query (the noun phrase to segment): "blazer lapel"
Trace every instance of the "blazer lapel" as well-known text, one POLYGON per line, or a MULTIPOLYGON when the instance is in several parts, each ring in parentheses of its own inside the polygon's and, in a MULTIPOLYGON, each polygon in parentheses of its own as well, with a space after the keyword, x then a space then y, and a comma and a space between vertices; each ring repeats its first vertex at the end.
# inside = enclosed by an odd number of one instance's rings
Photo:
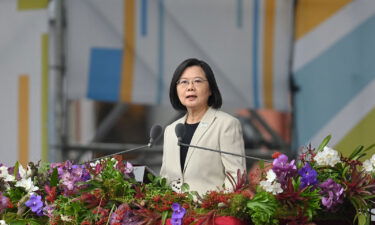
MULTIPOLYGON (((201 139, 205 133, 211 125, 215 118, 215 116, 216 110, 210 107, 205 114, 199 124, 194 134, 190 143, 190 145, 194 145, 198 146, 198 144, 201 139)), ((192 155, 193 155, 196 149, 197 148, 194 148, 190 147, 188 151, 184 167, 183 174, 186 170, 187 166, 188 165, 192 155)))

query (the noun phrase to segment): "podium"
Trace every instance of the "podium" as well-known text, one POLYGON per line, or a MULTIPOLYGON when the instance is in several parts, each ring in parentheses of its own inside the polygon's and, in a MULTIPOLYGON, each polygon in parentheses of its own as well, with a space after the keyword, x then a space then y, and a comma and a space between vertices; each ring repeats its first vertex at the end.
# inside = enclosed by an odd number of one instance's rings
POLYGON ((148 178, 148 174, 150 174, 154 176, 158 176, 153 170, 146 166, 138 165, 133 166, 133 171, 134 177, 137 182, 146 183, 150 183, 150 180, 148 178))

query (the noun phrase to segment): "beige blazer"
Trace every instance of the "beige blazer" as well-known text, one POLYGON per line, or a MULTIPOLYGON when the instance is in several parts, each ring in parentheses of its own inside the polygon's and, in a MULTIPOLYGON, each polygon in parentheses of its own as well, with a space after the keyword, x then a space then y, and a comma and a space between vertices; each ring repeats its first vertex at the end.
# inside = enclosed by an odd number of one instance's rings
MULTIPOLYGON (((174 190, 179 191, 182 183, 186 183, 190 186, 190 191, 196 191, 200 194, 204 194, 209 190, 222 190, 224 184, 226 189, 231 189, 232 186, 225 174, 229 171, 235 179, 239 168, 242 172, 246 170, 246 162, 244 158, 221 153, 214 152, 193 148, 189 148, 183 171, 181 171, 180 160, 180 148, 177 143, 178 141, 175 132, 175 126, 179 123, 185 123, 186 115, 166 127, 164 134, 164 139, 163 160, 160 175, 166 178, 174 190)), ((193 136, 190 144, 238 154, 245 155, 242 129, 239 120, 230 115, 221 111, 209 108, 200 122, 193 136)))

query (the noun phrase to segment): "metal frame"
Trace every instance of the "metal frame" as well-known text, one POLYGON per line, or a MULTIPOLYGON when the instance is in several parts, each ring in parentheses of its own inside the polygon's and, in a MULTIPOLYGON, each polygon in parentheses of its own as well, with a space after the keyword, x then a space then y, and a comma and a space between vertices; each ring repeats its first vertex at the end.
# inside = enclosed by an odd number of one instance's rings
MULTIPOLYGON (((51 139, 49 141, 49 145, 52 150, 52 154, 51 161, 67 160, 69 151, 79 151, 77 159, 80 160, 85 152, 90 151, 104 153, 111 153, 126 149, 137 145, 125 144, 127 145, 117 144, 104 144, 100 142, 124 113, 128 108, 128 104, 118 103, 98 127, 92 140, 89 145, 75 145, 68 143, 68 121, 69 117, 67 108, 69 103, 66 96, 66 85, 65 36, 66 21, 65 4, 65 0, 51 0, 50 4, 54 15, 49 21, 53 48, 53 62, 49 69, 55 74, 54 84, 55 90, 54 96, 55 106, 53 109, 53 121, 49 121, 53 124, 53 128, 50 132, 51 139)), ((271 135, 272 141, 266 141, 257 129, 254 130, 256 136, 263 145, 272 148, 278 148, 286 152, 292 148, 274 131, 270 127, 255 110, 250 110, 252 117, 246 122, 255 128, 254 121, 262 125, 267 132, 271 135)), ((290 74, 290 88, 292 96, 292 119, 294 116, 294 94, 297 89, 293 81, 292 71, 290 74)), ((290 72, 292 62, 294 37, 291 37, 291 48, 290 72)), ((158 153, 162 152, 161 145, 153 152, 158 153)), ((250 153, 262 156, 265 154, 252 152, 250 153)), ((298 1, 294 0, 294 12, 298 1)), ((292 151, 294 154, 294 145, 292 151)), ((146 150, 147 154, 151 152, 146 150)), ((292 126, 292 131, 294 130, 292 126)))

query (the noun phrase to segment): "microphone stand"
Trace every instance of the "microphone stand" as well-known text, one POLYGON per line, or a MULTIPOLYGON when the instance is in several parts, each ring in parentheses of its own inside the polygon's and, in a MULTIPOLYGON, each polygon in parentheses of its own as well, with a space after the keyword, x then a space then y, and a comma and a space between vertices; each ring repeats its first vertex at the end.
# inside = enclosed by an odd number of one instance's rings
POLYGON ((152 143, 151 142, 146 145, 141 146, 130 149, 115 153, 108 155, 106 155, 102 157, 96 158, 92 160, 87 162, 88 163, 92 163, 92 162, 106 158, 112 157, 113 156, 122 154, 126 153, 140 149, 146 148, 146 147, 150 148, 152 147, 152 143))
POLYGON ((209 148, 197 146, 191 145, 186 144, 179 141, 178 140, 178 145, 187 147, 191 147, 201 149, 210 151, 215 152, 227 154, 231 155, 245 158, 249 159, 258 160, 262 160, 266 162, 272 162, 272 161, 251 156, 243 155, 238 154, 224 151, 211 149, 209 148))

